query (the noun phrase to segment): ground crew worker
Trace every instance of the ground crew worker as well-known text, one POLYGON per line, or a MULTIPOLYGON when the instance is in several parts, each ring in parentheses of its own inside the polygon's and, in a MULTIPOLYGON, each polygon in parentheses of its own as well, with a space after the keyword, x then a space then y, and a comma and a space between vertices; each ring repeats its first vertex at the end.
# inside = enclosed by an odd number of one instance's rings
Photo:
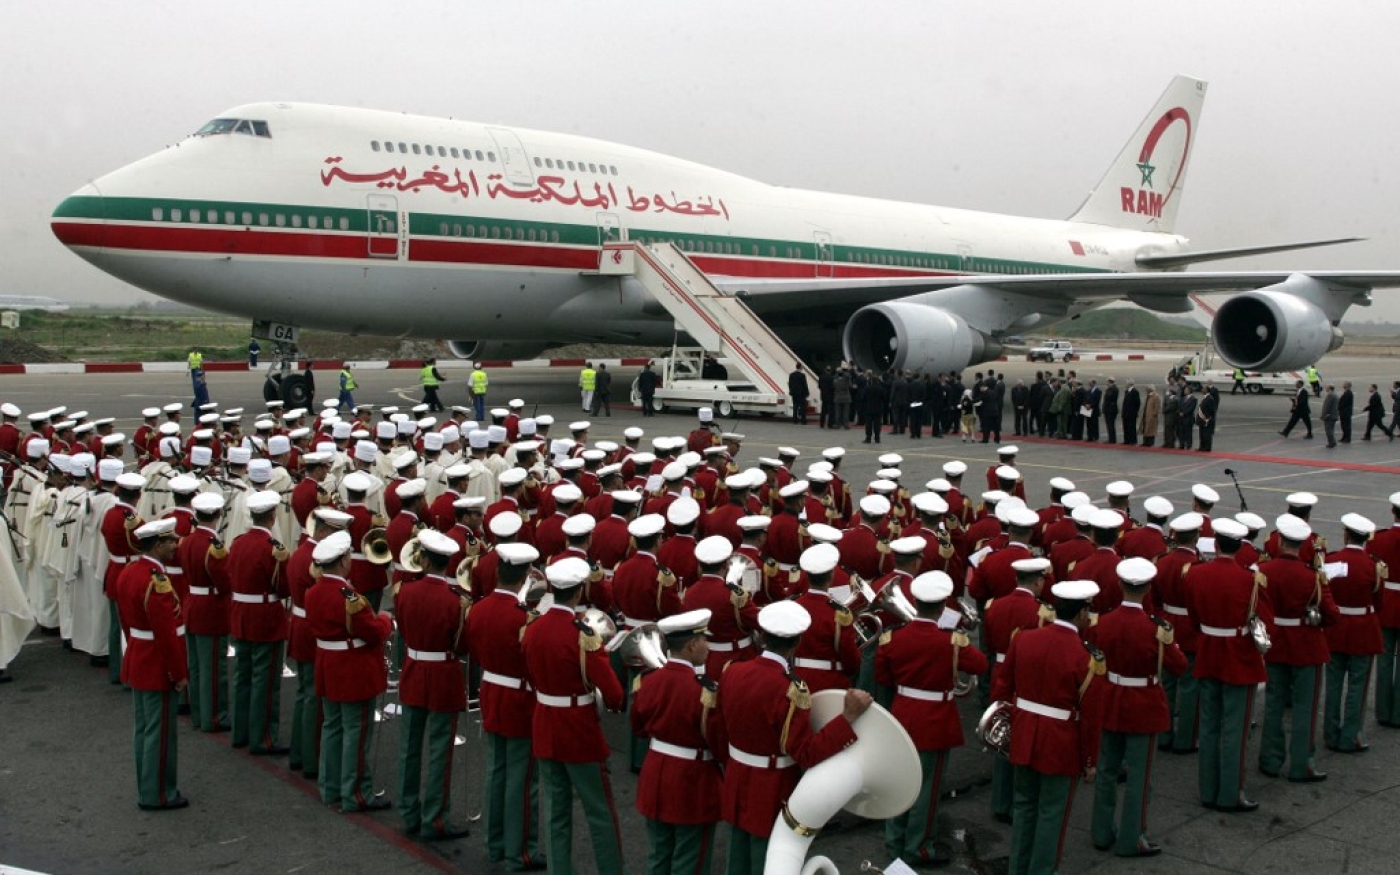
POLYGON ((1377 533, 1370 541, 1367 548, 1370 555, 1386 568, 1378 604, 1382 638, 1382 648, 1377 666, 1376 703, 1375 710, 1378 724, 1387 728, 1400 728, 1400 661, 1397 654, 1400 649, 1400 491, 1389 496, 1392 518, 1392 526, 1377 533))
POLYGON ((949 632, 938 627, 945 601, 954 593, 954 581, 942 571, 933 571, 917 576, 910 586, 918 616, 908 624, 881 637, 876 662, 876 678, 883 694, 892 695, 891 712, 912 737, 919 754, 922 776, 921 789, 912 808, 885 821, 885 845, 887 854, 911 865, 942 865, 952 861, 949 854, 935 845, 940 789, 951 749, 963 746, 964 738, 953 689, 960 673, 979 675, 988 669, 988 661, 961 630, 949 632))
POLYGON ((873 697, 861 690, 847 690, 842 715, 814 733, 810 725, 810 691, 791 670, 791 660, 810 623, 810 615, 799 605, 785 600, 768 605, 759 613, 758 622, 764 633, 764 651, 760 657, 731 665, 723 677, 725 692, 719 704, 727 750, 721 809, 723 819, 731 825, 728 868, 729 875, 758 875, 763 872, 769 839, 777 816, 800 780, 800 770, 811 768, 856 741, 852 725, 869 707, 873 697))
POLYGON ((1359 737, 1374 655, 1383 650, 1380 621, 1375 608, 1389 570, 1383 562, 1378 562, 1366 554, 1364 547, 1376 528, 1370 519, 1351 512, 1340 519, 1346 532, 1344 548, 1327 556, 1325 568, 1336 571, 1345 566, 1346 572, 1330 577, 1328 588, 1340 614, 1337 622, 1325 630, 1331 658, 1326 669, 1326 696, 1324 710, 1324 740, 1328 749, 1343 753, 1361 753, 1369 748, 1359 737))
POLYGON ((348 361, 342 363, 339 375, 339 404, 337 409, 342 406, 353 412, 356 408, 353 393, 357 386, 348 361))
POLYGON ((1264 662, 1247 629, 1263 595, 1259 592, 1262 581, 1235 562, 1234 556, 1248 529, 1230 518, 1215 521, 1216 558, 1187 574, 1185 598, 1190 620, 1200 632, 1193 673, 1198 682, 1200 699, 1200 755, 1198 759, 1199 794, 1203 807, 1224 812, 1247 812, 1256 810, 1259 804, 1244 796, 1244 762, 1254 687, 1268 678, 1264 662))
POLYGON ((435 358, 430 357, 423 360, 423 365, 420 371, 420 381, 424 394, 421 402, 429 405, 428 412, 438 412, 446 410, 438 396, 438 388, 445 380, 437 369, 435 358))
POLYGON ((581 392, 582 411, 592 413, 593 399, 596 388, 597 374, 590 362, 586 362, 580 373, 578 384, 581 392))
POLYGON ((546 869, 546 861, 537 846, 539 781, 530 740, 536 699, 526 680, 527 671, 521 644, 524 630, 532 615, 520 593, 531 564, 540 558, 537 549, 527 544, 510 542, 498 544, 491 554, 499 557, 497 588, 474 603, 467 617, 464 633, 473 663, 481 668, 480 705, 487 752, 484 798, 487 857, 494 862, 506 861, 517 871, 546 869))
POLYGON ((1075 787, 1080 775, 1092 781, 1096 771, 1101 715, 1101 691, 1095 688, 1105 671, 1102 656, 1079 638, 1088 624, 1088 604, 1099 592, 1093 581, 1067 580, 1052 586, 1056 619, 1047 626, 1016 635, 1005 662, 998 671, 991 698, 1014 705, 1010 752, 1015 787, 1009 872, 1015 875, 1057 871, 1075 787))
POLYGON ((132 532, 141 553, 123 566, 116 585, 117 609, 129 643, 126 657, 122 662, 122 681, 131 688, 135 723, 134 742, 138 806, 144 810, 170 810, 188 807, 189 801, 178 789, 178 736, 176 728, 178 696, 189 686, 183 621, 178 597, 164 571, 166 564, 174 561, 178 542, 174 519, 163 519, 140 526, 132 532))
POLYGON ((399 755, 398 810, 407 832, 429 841, 454 839, 468 835, 468 828, 450 821, 453 752, 459 713, 466 710, 467 694, 459 657, 467 654, 468 644, 464 634, 471 598, 444 576, 449 560, 461 550, 454 540, 430 528, 417 534, 423 577, 403 584, 395 598, 395 613, 406 656, 400 678, 399 697, 402 708, 399 755), (427 744, 427 763, 423 763, 423 744, 427 744))
POLYGON ((306 594, 307 621, 317 644, 316 694, 321 698, 324 715, 321 736, 321 757, 318 782, 322 803, 339 806, 343 814, 390 808, 391 800, 375 795, 369 769, 376 697, 387 689, 387 673, 381 648, 392 633, 393 622, 387 613, 376 614, 365 599, 350 584, 352 542, 349 533, 340 530, 319 541, 311 555, 320 577, 306 594))
POLYGON ((232 747, 247 747, 251 755, 280 755, 288 753, 288 748, 279 744, 281 687, 284 646, 289 631, 287 613, 281 602, 290 595, 284 566, 291 552, 270 533, 281 500, 277 493, 266 490, 253 493, 245 502, 253 525, 230 545, 227 567, 231 591, 230 632, 235 651, 233 702, 232 747))
POLYGON ((1184 654, 1175 646, 1171 624, 1146 614, 1142 603, 1158 570, 1148 558, 1132 557, 1119 562, 1116 571, 1123 592, 1120 608, 1102 617, 1089 633, 1092 641, 1102 651, 1108 671, 1104 705, 1100 760, 1104 779, 1096 781, 1092 825, 1092 841, 1099 850, 1113 849, 1119 857, 1158 856, 1162 848, 1147 837, 1147 811, 1156 734, 1171 727, 1171 717, 1159 679, 1162 674, 1180 675, 1189 668, 1184 654), (1127 774, 1121 814, 1117 819, 1117 782, 1110 779, 1125 765, 1127 774))
POLYGON ((718 683, 703 673, 709 650, 705 636, 710 610, 704 609, 662 618, 657 625, 665 637, 668 659, 662 667, 644 676, 632 702, 631 723, 634 736, 650 739, 637 787, 636 808, 645 818, 649 842, 648 871, 652 875, 681 875, 709 871, 715 828, 720 819, 722 773, 715 758, 726 750, 718 715, 718 683))
POLYGON ((572 821, 575 794, 582 803, 598 872, 626 874, 608 771, 609 748, 602 734, 600 718, 594 703, 599 696, 610 711, 621 709, 624 693, 603 649, 604 640, 574 613, 591 570, 587 560, 571 556, 548 566, 546 573, 555 603, 525 629, 522 644, 528 676, 535 689, 537 704, 533 720, 532 749, 540 764, 547 796, 546 810, 551 872, 572 873, 572 821))
POLYGON ((1309 365, 1305 370, 1305 377, 1315 396, 1320 396, 1322 391, 1322 385, 1319 370, 1313 365, 1309 365))
POLYGON ((486 407, 486 398, 489 385, 489 377, 479 361, 473 364, 473 370, 470 376, 470 394, 473 403, 475 419, 480 422, 485 421, 486 407))
POLYGON ((1249 394, 1245 383, 1246 375, 1242 368, 1236 367, 1233 371, 1233 379, 1232 396, 1236 394, 1249 394))
POLYGON ((226 659, 230 609, 230 589, 228 584, 226 562, 228 553, 217 533, 225 501, 218 492, 202 492, 191 500, 196 516, 194 530, 180 542, 177 562, 184 571, 189 597, 183 611, 187 628, 192 726, 207 733, 229 729, 226 659))

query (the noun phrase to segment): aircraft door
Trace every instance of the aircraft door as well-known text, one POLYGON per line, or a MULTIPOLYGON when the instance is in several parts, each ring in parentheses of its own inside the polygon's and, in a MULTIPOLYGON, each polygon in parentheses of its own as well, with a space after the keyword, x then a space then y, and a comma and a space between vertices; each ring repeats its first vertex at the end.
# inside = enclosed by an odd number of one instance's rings
POLYGON ((601 212, 596 214, 600 247, 609 242, 619 242, 627 239, 617 214, 601 212))
POLYGON ((390 259, 398 257, 400 244, 399 216, 396 197, 384 195, 373 194, 366 197, 368 225, 367 224, 368 255, 373 258, 383 258, 390 259))
POLYGON ((497 147, 506 180, 512 185, 523 186, 534 186, 535 178, 522 143, 514 132, 506 129, 492 128, 489 131, 497 147))
POLYGON ((957 248, 959 259, 958 270, 962 273, 973 273, 978 272, 973 268, 974 261, 972 253, 972 248, 969 244, 963 243, 958 243, 957 248))
POLYGON ((816 271, 815 276, 819 278, 834 276, 834 248, 831 233, 817 230, 814 234, 816 261, 816 271))

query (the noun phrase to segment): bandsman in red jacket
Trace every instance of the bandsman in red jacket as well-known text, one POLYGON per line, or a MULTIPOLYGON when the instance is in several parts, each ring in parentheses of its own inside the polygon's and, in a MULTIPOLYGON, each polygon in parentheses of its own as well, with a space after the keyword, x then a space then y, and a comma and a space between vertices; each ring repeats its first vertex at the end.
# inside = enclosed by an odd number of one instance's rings
POLYGON ((728 663, 747 660, 755 655, 752 632, 757 628, 757 607, 752 604, 751 593, 741 588, 731 588, 722 575, 733 550, 727 539, 721 536, 709 536, 698 543, 694 551, 700 574, 695 584, 687 588, 682 597, 682 604, 686 611, 709 609, 712 615, 709 625, 709 654, 706 668, 708 677, 719 679, 728 663))
POLYGON ((892 509, 888 499, 880 494, 863 496, 859 502, 860 520, 845 529, 839 547, 841 555, 841 564, 868 581, 873 581, 890 571, 892 564, 889 552, 889 541, 882 539, 878 533, 892 509))
POLYGON ((1386 728, 1400 728, 1400 652, 1400 491, 1389 497, 1392 516, 1391 526, 1377 532, 1367 545, 1368 553, 1386 568, 1378 604, 1383 645, 1377 665, 1376 708, 1377 723, 1386 728))
POLYGON ((317 642, 315 680, 324 713, 319 774, 321 801, 328 805, 338 804, 343 814, 388 809, 392 803, 386 798, 375 796, 370 771, 375 699, 388 687, 383 648, 393 629, 393 621, 387 613, 375 613, 366 598, 350 585, 352 541, 348 532, 336 532, 320 541, 311 555, 320 575, 306 595, 307 621, 317 642))
POLYGON ((1088 606, 1099 588, 1091 581, 1072 580, 1056 583, 1052 588, 1056 618, 1051 625, 1017 634, 996 679, 991 698, 1014 705, 1009 757, 1014 769, 1015 796, 1009 873, 1056 872, 1063 847, 1075 786, 1081 776, 1093 781, 1096 769, 1101 721, 1101 686, 1105 668, 1102 655, 1081 640, 1082 630, 1088 626, 1088 606))
POLYGON ((619 490, 612 493, 613 505, 611 514, 596 525, 589 550, 590 558, 602 568, 606 576, 611 577, 617 566, 631 554, 631 537, 627 527, 639 514, 642 495, 633 491, 619 490))
POLYGON ((1262 531, 1267 528, 1267 524, 1263 518, 1256 514, 1246 511, 1235 514, 1234 519, 1245 525, 1248 531, 1246 537, 1241 543, 1240 549, 1236 555, 1236 561, 1244 568, 1253 569, 1261 559, 1261 553, 1254 543, 1262 531))
MULTIPOLYGON (((657 545, 665 526, 665 519, 660 514, 646 514, 632 521, 628 528, 635 545, 635 552, 617 568, 610 585, 610 603, 622 616, 622 626, 629 631, 679 613, 683 610, 675 576, 658 561, 656 554, 657 545)), ((624 665, 620 655, 615 652, 610 659, 614 669, 623 684, 626 699, 637 677, 636 672, 624 665)), ((631 767, 635 773, 642 768, 646 747, 634 732, 630 735, 631 767)))
POLYGON ((576 513, 578 502, 582 500, 582 491, 572 483, 563 482, 554 486, 548 494, 552 508, 547 514, 542 510, 535 520, 535 545, 542 555, 552 556, 562 551, 566 544, 566 538, 562 530, 563 524, 576 513))
POLYGON ((1258 804, 1244 796, 1244 763, 1255 685, 1268 679, 1263 659, 1249 632, 1250 619, 1268 608, 1266 598, 1260 590, 1263 580, 1237 564, 1234 557, 1247 530, 1231 518, 1214 521, 1216 558, 1193 569, 1186 577, 1185 597, 1190 619, 1200 634, 1193 672, 1199 684, 1200 716, 1199 794, 1205 808, 1228 812, 1256 811, 1258 804))
MULTIPOLYGON (((1285 500, 1287 507, 1286 515, 1291 515, 1306 522, 1310 522, 1310 514, 1318 502, 1318 496, 1309 492, 1299 492, 1288 495, 1285 500)), ((1314 531, 1308 540, 1304 543, 1299 551, 1299 557, 1308 565, 1319 565, 1327 552, 1326 539, 1314 531)), ((1270 534, 1263 549, 1264 554, 1271 558, 1279 555, 1279 533, 1276 527, 1270 534)))
POLYGON ((1095 547, 1094 551, 1067 568, 1066 573, 1075 579, 1092 580, 1099 586, 1099 592, 1091 605, 1091 612, 1096 617, 1104 615, 1116 608, 1123 595, 1115 569, 1122 558, 1116 546, 1119 542, 1123 517, 1116 510, 1101 509, 1090 517, 1091 537, 1095 547))
POLYGON ((214 492, 203 492, 193 498, 191 504, 195 514, 195 528, 178 544, 178 563, 184 571, 188 600, 182 607, 186 624, 191 706, 192 727, 209 733, 229 729, 226 658, 231 592, 228 584, 226 564, 228 553, 217 533, 225 502, 221 494, 214 492))
POLYGON ((1091 517, 1100 509, 1090 504, 1087 503, 1075 506, 1068 517, 1076 530, 1074 536, 1055 544, 1047 553, 1052 563, 1052 573, 1055 579, 1071 579, 1073 575, 1070 569, 1079 561, 1091 554, 1095 548, 1091 535, 1092 528, 1090 524, 1091 517))
POLYGON ((717 758, 728 750, 717 708, 718 683, 703 673, 709 649, 705 636, 710 611, 703 609, 664 618, 657 624, 665 638, 668 657, 664 666, 643 676, 630 712, 633 734, 650 740, 637 787, 636 808, 645 818, 651 852, 650 873, 689 873, 710 871, 715 827, 720 820, 722 775, 717 758))
POLYGON ((999 512, 1007 518, 1007 541, 1005 545, 989 551, 975 554, 968 560, 977 564, 969 570, 967 593, 981 607, 991 600, 1009 595, 1016 585, 1016 574, 1013 564, 1020 560, 1030 558, 1033 554, 1029 545, 1038 515, 1027 507, 1014 507, 1003 509, 999 507, 999 512))
POLYGON ((104 576, 104 592, 110 604, 108 667, 110 684, 121 683, 122 631, 117 603, 117 581, 126 565, 138 556, 139 548, 133 532, 145 523, 134 510, 147 481, 143 476, 133 473, 123 473, 116 478, 116 502, 108 508, 101 521, 100 530, 110 557, 104 576))
POLYGON ((917 615, 910 623, 880 637, 875 674, 883 695, 892 695, 891 713, 909 733, 919 753, 922 775, 921 789, 912 808, 885 821, 885 845, 887 854, 910 865, 943 865, 951 861, 950 854, 936 846, 938 801, 950 751, 963 745, 964 739, 953 690, 960 673, 979 675, 988 670, 988 659, 971 643, 964 631, 943 631, 937 622, 954 590, 953 580, 941 570, 922 574, 910 584, 917 615))
POLYGON ((238 536, 230 547, 227 565, 231 592, 230 632, 235 651, 232 739, 233 747, 247 746, 251 755, 283 755, 289 750, 278 742, 280 726, 281 682, 285 641, 288 636, 288 616, 282 602, 290 594, 284 565, 291 552, 271 535, 280 499, 277 493, 266 489, 252 494, 245 502, 252 521, 251 529, 238 536))
POLYGON ((1209 586, 1203 578, 1209 571, 1193 572, 1203 562, 1196 548, 1203 519, 1198 513, 1188 512, 1172 519, 1169 524, 1172 540, 1171 549, 1154 562, 1157 570, 1148 598, 1149 610, 1162 615, 1172 625, 1175 642, 1188 659, 1188 671, 1178 677, 1166 673, 1162 680, 1173 725, 1158 737, 1159 749, 1184 754, 1195 753, 1199 744, 1199 686, 1194 671, 1199 633, 1187 610, 1187 593, 1192 585, 1209 586))
POLYGON ((1039 547, 1048 552, 1054 542, 1047 543, 1045 538, 1046 530, 1065 518, 1071 509, 1064 504, 1064 497, 1075 490, 1075 484, 1066 478, 1054 477, 1049 482, 1050 492, 1050 504, 1036 511, 1040 521, 1033 535, 1033 546, 1039 547))
POLYGON ((1207 485, 1198 483, 1192 486, 1192 504, 1191 511, 1201 515, 1203 522, 1201 533, 1201 537, 1213 537, 1213 529, 1211 521, 1213 510, 1220 499, 1219 493, 1207 485))
POLYGON ((1107 668, 1100 759, 1104 779, 1096 781, 1092 825, 1092 840, 1099 850, 1113 849, 1119 857, 1158 856, 1162 849, 1148 837, 1148 805, 1156 734, 1170 728, 1171 718, 1159 678, 1164 674, 1181 675, 1188 667, 1185 655, 1175 646, 1171 625, 1148 614, 1142 603, 1158 570, 1148 558, 1136 557, 1122 560, 1116 568, 1124 596, 1119 609, 1102 617, 1087 637, 1102 651, 1107 668), (1125 765, 1127 773, 1121 815, 1117 815, 1117 782, 1111 779, 1125 765))
POLYGON ((178 544, 173 518, 144 524, 132 532, 140 552, 122 567, 115 589, 119 618, 130 645, 122 666, 121 680, 131 688, 134 710, 134 742, 138 806, 144 810, 167 810, 183 808, 190 804, 178 788, 177 710, 179 694, 189 686, 183 620, 179 600, 163 569, 174 560, 178 544))
POLYGON ((367 534, 373 529, 387 526, 388 520, 376 514, 366 501, 373 482, 369 475, 358 470, 345 476, 340 485, 346 491, 347 499, 344 511, 354 518, 348 530, 355 548, 352 558, 353 562, 350 578, 352 584, 377 610, 388 582, 388 566, 373 563, 361 551, 367 534))
POLYGON ((794 594, 793 600, 809 613, 811 622, 794 655, 793 671, 813 693, 829 689, 849 689, 853 678, 861 663, 861 653, 854 630, 854 616, 851 610, 832 597, 829 590, 833 574, 839 564, 839 551, 833 544, 815 544, 803 552, 799 562, 807 588, 794 594))
POLYGON ((695 555, 696 538, 695 531, 701 512, 700 504, 690 497, 683 497, 671 503, 666 512, 667 523, 672 534, 661 542, 657 551, 657 560, 677 577, 678 592, 682 594, 699 579, 699 570, 695 555))
POLYGON ((1144 503, 1145 523, 1124 536, 1119 546, 1123 558, 1142 558, 1154 561, 1167 550, 1166 531, 1168 523, 1174 512, 1174 507, 1170 501, 1160 496, 1150 496, 1144 503))
POLYGON ((1091 504, 1091 498, 1084 492, 1071 490, 1062 496, 1063 513, 1058 519, 1045 525, 1039 532, 1039 545, 1044 556, 1050 556, 1057 545, 1065 541, 1075 539, 1079 533, 1079 528, 1072 516, 1073 511, 1079 507, 1091 504))
POLYGON ((1298 551, 1311 535, 1311 527, 1301 520, 1284 515, 1276 523, 1280 537, 1274 559, 1261 563, 1258 601, 1268 609, 1259 611, 1268 624, 1272 645, 1264 656, 1267 674, 1266 705, 1260 743, 1259 770, 1270 777, 1279 776, 1287 759, 1289 780, 1297 782, 1318 782, 1327 776, 1314 767, 1318 705, 1322 690, 1322 669, 1330 661, 1324 626, 1334 626, 1339 616, 1323 571, 1301 561, 1298 551), (1291 710, 1288 744, 1285 743, 1284 710, 1291 710))
POLYGON ((586 560, 571 557, 548 566, 546 573, 555 603, 525 630, 522 644, 529 681, 534 686, 537 705, 533 720, 532 748, 547 788, 547 826, 552 864, 567 872, 572 855, 572 819, 575 796, 582 803, 598 872, 625 873, 616 812, 613 804, 608 768, 609 748, 603 736, 595 700, 601 698, 607 710, 619 711, 623 704, 623 689, 609 662, 601 636, 575 614, 575 609, 591 570, 586 560))
POLYGON ((1341 519, 1345 532, 1344 549, 1328 555, 1324 567, 1325 576, 1329 578, 1331 595, 1339 614, 1337 622, 1325 629, 1330 658, 1326 670, 1326 695, 1324 711, 1324 742, 1330 750, 1346 753, 1361 753, 1370 747, 1359 737, 1374 656, 1383 649, 1380 621, 1376 610, 1388 569, 1366 554, 1366 543, 1375 531, 1375 524, 1359 514, 1347 513, 1341 519))

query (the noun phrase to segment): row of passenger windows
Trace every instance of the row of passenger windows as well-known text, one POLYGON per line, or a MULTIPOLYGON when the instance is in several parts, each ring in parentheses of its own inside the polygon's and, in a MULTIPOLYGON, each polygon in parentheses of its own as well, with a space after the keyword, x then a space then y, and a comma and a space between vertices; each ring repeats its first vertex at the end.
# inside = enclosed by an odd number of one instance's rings
POLYGON ((255 224, 262 226, 285 227, 347 231, 351 230, 349 218, 342 216, 337 219, 327 216, 244 211, 220 210, 212 208, 205 210, 197 208, 172 208, 167 212, 163 207, 154 207, 151 212, 152 221, 183 222, 193 224, 217 224, 251 226, 255 224))
POLYGON ((434 156, 457 159, 496 162, 495 152, 453 147, 445 147, 412 143, 385 141, 371 141, 372 151, 407 154, 434 156))
POLYGON ((533 161, 535 166, 550 169, 586 172, 597 174, 617 176, 619 172, 615 166, 560 159, 534 157, 533 161))
POLYGON ((449 224, 444 222, 439 225, 440 236, 464 237, 482 239, 497 239, 556 243, 560 243, 560 236, 557 230, 538 229, 527 227, 504 225, 449 224))

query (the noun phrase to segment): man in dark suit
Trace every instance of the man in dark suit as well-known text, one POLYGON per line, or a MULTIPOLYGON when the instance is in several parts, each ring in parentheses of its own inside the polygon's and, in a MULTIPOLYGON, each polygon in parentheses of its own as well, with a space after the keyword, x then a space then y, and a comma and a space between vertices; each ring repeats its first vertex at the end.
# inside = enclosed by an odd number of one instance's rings
POLYGON ((1313 439, 1309 394, 1304 380, 1296 380, 1295 385, 1295 391, 1290 418, 1284 429, 1278 433, 1286 439, 1295 425, 1302 423, 1306 429, 1306 439, 1313 439))
POLYGON ((648 417, 654 416, 653 402, 654 394, 660 383, 659 375, 652 370, 652 365, 649 361, 644 367, 643 371, 639 373, 637 379, 638 391, 641 402, 643 416, 648 417))
MULTIPOLYGON (((1196 415, 1200 399, 1199 391, 1184 391, 1179 405, 1177 425, 1178 432, 1177 441, 1179 448, 1189 450, 1193 448, 1194 434, 1197 423, 1196 415)), ((1188 390, 1187 384, 1183 383, 1183 390, 1188 390)))
POLYGON ((909 382, 904 371, 895 371, 888 385, 891 422, 891 434, 904 434, 908 422, 909 412, 909 382))
POLYGON ((1091 442, 1098 442, 1100 434, 1100 423, 1102 412, 1103 390, 1098 384, 1096 380, 1091 379, 1086 394, 1086 403, 1089 408, 1089 414, 1087 418, 1085 440, 1091 442))
POLYGON ((1107 386, 1103 393, 1102 410, 1108 443, 1117 444, 1117 419, 1119 412, 1119 389, 1114 379, 1110 377, 1107 381, 1107 386))
POLYGON ((1209 391, 1214 388, 1212 384, 1203 395, 1193 391, 1193 398, 1197 398, 1195 418, 1199 433, 1199 442, 1198 449, 1203 452, 1210 452, 1212 448, 1213 436, 1215 429, 1219 403, 1218 390, 1209 391))
POLYGON ((1141 408, 1141 395, 1130 378, 1127 383, 1123 395, 1122 407, 1121 407, 1123 430, 1123 444, 1134 447, 1138 442, 1137 426, 1141 408))
POLYGON ((929 383, 925 377, 916 373, 908 379, 908 426, 911 439, 922 439, 923 427, 928 412, 927 401, 929 383))
POLYGON ((801 424, 807 424, 807 407, 810 389, 806 376, 802 368, 798 365, 788 376, 788 391, 792 401, 794 422, 801 424))
POLYGON ((1350 381, 1344 381, 1343 389, 1337 399, 1337 414, 1340 426, 1341 434, 1340 443, 1351 443, 1352 419, 1354 412, 1354 395, 1350 381))
POLYGON ((829 364, 823 370, 818 379, 818 387, 821 406, 821 427, 826 428, 837 428, 834 418, 835 414, 833 401, 834 397, 834 376, 832 368, 829 364))

